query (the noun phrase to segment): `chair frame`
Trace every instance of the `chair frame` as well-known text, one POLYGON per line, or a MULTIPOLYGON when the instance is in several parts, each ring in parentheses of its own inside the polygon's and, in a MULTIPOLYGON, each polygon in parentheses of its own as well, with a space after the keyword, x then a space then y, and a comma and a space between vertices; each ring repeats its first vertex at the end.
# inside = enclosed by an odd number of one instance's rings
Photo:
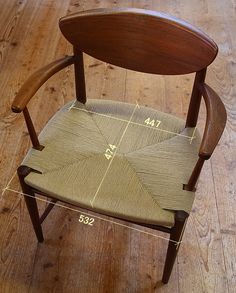
MULTIPOLYGON (((201 100, 203 96, 206 106, 207 114, 205 128, 199 152, 199 158, 191 175, 187 184, 182 187, 186 190, 196 191, 196 184, 205 160, 209 160, 223 132, 226 122, 226 110, 219 96, 205 83, 206 67, 196 72, 193 88, 186 121, 186 127, 196 127, 201 100)), ((82 50, 78 46, 73 46, 74 55, 65 57, 51 63, 35 72, 23 85, 17 94, 12 104, 12 111, 16 113, 23 112, 33 148, 41 152, 44 147, 40 143, 35 130, 34 126, 27 108, 28 103, 40 87, 53 75, 64 68, 73 64, 75 73, 75 83, 76 97, 78 101, 84 104, 86 103, 86 95, 84 69, 83 54, 82 50)), ((31 220, 35 233, 39 242, 43 242, 44 239, 41 225, 52 209, 57 201, 57 199, 26 184, 24 178, 31 172, 39 172, 27 166, 21 165, 17 171, 24 197, 31 220), (52 199, 41 216, 39 214, 35 194, 39 194, 52 199)), ((189 213, 182 211, 175 211, 175 222, 173 227, 168 227, 138 223, 120 218, 124 221, 164 232, 170 234, 169 241, 162 279, 163 284, 168 283, 180 245, 189 213)))

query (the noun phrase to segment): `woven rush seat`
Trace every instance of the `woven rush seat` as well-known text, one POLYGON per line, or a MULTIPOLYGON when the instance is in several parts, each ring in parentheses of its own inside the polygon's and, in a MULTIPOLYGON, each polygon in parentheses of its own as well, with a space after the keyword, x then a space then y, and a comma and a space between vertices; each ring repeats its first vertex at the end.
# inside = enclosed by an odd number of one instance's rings
MULTIPOLYGON (((171 274, 194 199, 194 193, 204 162, 210 158, 220 139, 226 124, 227 114, 223 103, 218 95, 205 81, 207 69, 216 57, 218 50, 216 43, 202 31, 184 21, 161 12, 132 8, 99 8, 66 15, 59 20, 59 27, 64 37, 73 47, 72 56, 65 56, 48 64, 34 72, 22 85, 13 102, 11 108, 14 113, 23 113, 33 147, 29 151, 22 164, 17 168, 17 172, 23 195, 38 242, 44 242, 42 225, 57 200, 83 208, 155 230, 170 234, 162 279, 162 283, 167 284, 171 274), (177 76, 195 73, 188 110, 185 121, 173 116, 147 107, 115 101, 107 100, 87 100, 84 60, 85 54, 107 64, 125 69, 148 74, 177 76), (70 65, 74 67, 76 101, 67 104, 50 119, 38 138, 27 105, 39 89, 49 78, 70 65), (206 119, 202 140, 196 128, 202 99, 206 107, 206 119), (49 198, 50 202, 41 214, 38 209, 35 194, 49 198)), ((137 96, 144 103, 145 96, 137 96)), ((117 82, 124 82, 117 77, 117 82)))
POLYGON ((77 101, 66 105, 53 116, 39 136, 44 149, 40 151, 31 148, 22 164, 41 172, 41 174, 32 171, 24 180, 27 184, 60 200, 72 203, 108 215, 141 223, 158 224, 168 226, 174 226, 174 210, 181 210, 190 212, 194 197, 194 192, 183 190, 183 184, 186 184, 198 158, 200 135, 192 128, 185 128, 185 121, 168 114, 146 107, 125 103, 106 100, 95 100, 89 99, 85 105, 77 101))

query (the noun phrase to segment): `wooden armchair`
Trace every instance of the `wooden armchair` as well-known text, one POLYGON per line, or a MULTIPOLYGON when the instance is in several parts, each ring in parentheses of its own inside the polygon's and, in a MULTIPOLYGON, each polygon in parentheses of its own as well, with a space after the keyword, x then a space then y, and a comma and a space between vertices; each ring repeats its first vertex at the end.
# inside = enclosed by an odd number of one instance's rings
POLYGON ((33 146, 18 169, 18 174, 25 200, 38 241, 42 243, 43 237, 41 225, 57 200, 140 225, 169 233, 170 237, 162 281, 166 284, 169 279, 184 231, 185 224, 193 203, 196 184, 204 162, 210 158, 223 132, 226 121, 226 113, 225 108, 219 97, 205 82, 206 68, 217 56, 217 45, 206 35, 198 29, 183 21, 161 13, 146 10, 129 8, 119 9, 97 9, 73 14, 60 19, 59 24, 62 34, 73 46, 75 55, 62 58, 44 67, 33 74, 20 89, 12 104, 12 111, 18 113, 23 112, 33 146), (196 73, 186 122, 174 116, 146 107, 109 100, 86 100, 83 58, 83 52, 103 61, 128 69, 152 74, 175 75, 196 73), (38 89, 55 73, 73 64, 75 72, 76 100, 67 104, 50 119, 38 138, 26 106, 38 89), (206 105, 207 114, 204 134, 202 140, 196 128, 199 109, 202 95, 206 105), (52 201, 40 218, 35 197, 35 193, 50 197, 52 201))

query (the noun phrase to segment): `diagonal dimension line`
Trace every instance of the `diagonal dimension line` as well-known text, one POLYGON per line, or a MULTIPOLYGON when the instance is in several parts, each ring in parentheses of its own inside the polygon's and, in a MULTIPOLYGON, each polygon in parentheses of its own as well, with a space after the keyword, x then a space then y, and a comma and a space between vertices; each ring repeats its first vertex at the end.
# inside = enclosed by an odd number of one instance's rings
POLYGON ((15 171, 13 175, 7 184, 5 188, 2 189, 1 198, 0 196, 0 201, 2 201, 4 194, 8 188, 9 188, 11 183, 16 175, 17 172, 15 171))
MULTIPOLYGON (((103 221, 112 223, 125 228, 139 232, 143 233, 144 234, 152 236, 156 238, 158 238, 175 243, 175 245, 178 245, 183 242, 181 241, 177 241, 161 236, 145 231, 135 228, 129 226, 115 221, 111 220, 86 212, 85 211, 69 207, 65 205, 56 202, 52 205, 59 207, 64 208, 68 210, 86 215, 103 221)), ((48 200, 35 195, 35 196, 30 195, 16 190, 12 189, 7 186, 3 189, 12 192, 13 192, 18 195, 22 200, 22 196, 26 196, 49 204, 52 202, 48 200)), ((134 224, 137 225, 139 224, 134 224)))
POLYGON ((127 124, 123 132, 113 155, 111 159, 104 175, 102 179, 94 196, 92 200, 90 200, 91 205, 93 208, 93 203, 96 198, 99 191, 107 174, 114 159, 118 149, 128 128, 129 124, 130 124, 134 114, 137 108, 138 107, 139 107, 138 103, 136 101, 136 104, 132 112, 130 119, 129 119, 127 124))
POLYGON ((76 108, 74 107, 76 102, 75 100, 73 103, 72 102, 69 108, 68 109, 69 112, 72 108, 76 108))
MULTIPOLYGON (((190 139, 193 137, 191 136, 190 136, 182 134, 175 132, 170 131, 158 128, 159 127, 154 128, 153 126, 150 126, 135 122, 130 122, 130 124, 136 125, 144 127, 155 130, 172 134, 176 134, 175 135, 190 139)), ((68 109, 74 109, 85 112, 98 115, 104 117, 109 118, 120 121, 124 122, 128 122, 128 120, 115 117, 109 115, 103 114, 97 112, 84 109, 78 108, 74 106, 73 106, 68 109)), ((138 107, 140 108, 139 104, 138 107)))
POLYGON ((191 145, 194 138, 195 138, 194 134, 195 134, 197 128, 195 127, 193 131, 192 135, 190 139, 190 143, 191 145))

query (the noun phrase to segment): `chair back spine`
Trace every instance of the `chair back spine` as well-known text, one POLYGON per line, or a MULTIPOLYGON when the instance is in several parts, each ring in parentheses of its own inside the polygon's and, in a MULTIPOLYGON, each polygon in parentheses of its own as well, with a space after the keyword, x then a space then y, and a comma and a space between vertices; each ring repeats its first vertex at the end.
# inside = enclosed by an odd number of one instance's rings
POLYGON ((83 53, 78 47, 74 46, 73 48, 74 52, 74 54, 77 58, 76 57, 74 63, 75 81, 76 99, 80 102, 84 104, 86 103, 86 90, 85 79, 84 70, 83 53))
POLYGON ((23 110, 23 114, 25 119, 26 124, 30 137, 32 144, 34 149, 41 151, 44 147, 45 146, 40 145, 35 129, 32 121, 28 110, 26 106, 23 110))
POLYGON ((200 71, 196 72, 195 77, 194 83, 191 96, 190 102, 187 115, 186 123, 186 127, 196 127, 201 101, 202 94, 200 88, 199 90, 199 85, 204 83, 205 79, 206 73, 207 68, 205 68, 200 71))

